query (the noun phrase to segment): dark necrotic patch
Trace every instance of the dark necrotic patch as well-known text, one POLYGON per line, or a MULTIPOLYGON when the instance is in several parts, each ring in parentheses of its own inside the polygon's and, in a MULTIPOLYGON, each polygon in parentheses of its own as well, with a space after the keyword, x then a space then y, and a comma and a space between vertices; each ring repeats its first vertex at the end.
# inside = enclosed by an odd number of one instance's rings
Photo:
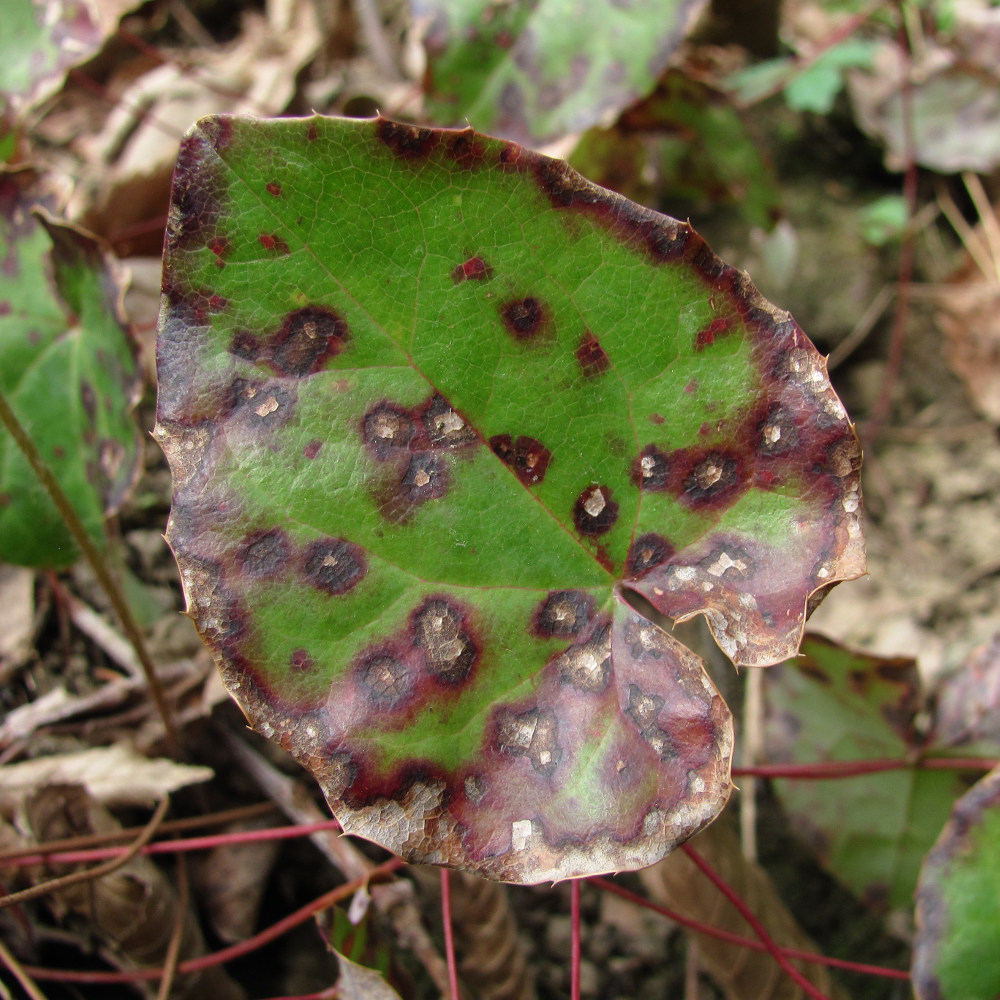
POLYGON ((793 418, 780 405, 774 404, 769 410, 759 428, 759 449, 761 454, 769 457, 783 454, 796 446, 799 438, 799 431, 793 418))
POLYGON ((531 627, 534 634, 543 638, 568 638, 580 634, 587 626, 594 614, 595 606, 593 598, 587 593, 577 590, 563 590, 550 593, 541 603, 534 614, 531 627))
POLYGON ((558 743, 558 723, 554 712, 550 709, 534 708, 517 714, 508 709, 501 709, 497 716, 495 744, 501 754, 517 757, 528 757, 536 771, 546 776, 553 774, 562 756, 558 743))
POLYGON ((561 680, 584 692, 599 693, 606 689, 611 671, 611 622, 597 628, 586 642, 571 646, 554 661, 561 680))
POLYGON ((573 508, 573 519, 578 532, 583 535, 593 537, 603 535, 611 529, 618 519, 619 505, 612 498, 611 490, 605 486, 593 485, 584 490, 577 499, 573 508))
POLYGON ((611 366, 610 359, 592 332, 587 330, 574 354, 585 376, 592 377, 606 372, 611 366))
POLYGON ((342 595, 354 588, 366 575, 367 565, 363 550, 358 546, 346 540, 337 538, 325 538, 309 544, 302 557, 302 571, 308 583, 319 590, 332 595, 342 595))
POLYGON ((539 440, 525 436, 519 436, 515 441, 507 434, 492 436, 489 441, 490 447, 503 463, 513 470, 523 485, 528 486, 537 485, 543 481, 552 458, 551 452, 539 440))
POLYGON ((347 346, 350 338, 347 325, 343 318, 331 309, 319 306, 307 306, 287 314, 280 329, 274 336, 270 346, 269 361, 278 374, 300 378, 320 371, 329 359, 341 353, 347 346))
POLYGON ((245 540, 237 552, 237 559, 243 572, 257 579, 272 579, 280 574, 287 565, 291 552, 291 544, 287 536, 282 530, 276 528, 265 531, 253 533, 245 540))
POLYGON ((479 656, 479 649, 470 632, 464 612, 443 599, 432 598, 425 601, 412 615, 411 624, 414 645, 422 650, 428 672, 441 682, 451 685, 459 684, 467 678, 479 656))
POLYGON ((444 133, 446 147, 448 155, 462 168, 470 170, 483 166, 486 161, 487 150, 485 145, 472 128, 458 131, 450 130, 444 133))
POLYGON ((376 126, 376 136, 394 155, 407 160, 418 160, 427 158, 439 143, 441 136, 440 131, 395 122, 385 119, 379 119, 376 126))
POLYGON ((547 317, 547 311, 543 303, 537 298, 531 296, 510 301, 500 307, 500 314, 507 331, 518 340, 531 340, 537 337, 542 331, 545 325, 547 317))
POLYGON ((631 481, 642 490, 655 492, 668 490, 670 483, 670 475, 671 463, 668 455, 651 443, 645 447, 638 457, 633 461, 631 471, 631 481))
POLYGON ((629 577, 636 578, 661 565, 674 555, 675 547, 665 538, 661 535, 651 532, 642 535, 635 539, 630 548, 626 561, 626 571, 629 577))
POLYGON ((361 684, 371 700, 381 707, 395 707, 407 697, 413 687, 410 669, 400 660, 384 651, 368 654, 359 661, 357 672, 361 684))
POLYGON ((703 453, 692 453, 689 457, 689 463, 681 478, 681 491, 678 499, 693 510, 720 506, 730 503, 744 490, 747 484, 743 469, 743 460, 740 455, 719 450, 711 450, 703 453))
POLYGON ((315 666, 315 661, 304 648, 297 648, 289 655, 289 669, 294 673, 300 674, 310 672, 315 666))
POLYGON ((447 465, 442 458, 432 453, 420 452, 412 457, 400 482, 403 494, 411 504, 419 504, 429 500, 441 498, 446 494, 448 487, 447 465))
POLYGON ((391 402, 381 401, 365 413, 362 423, 362 437, 377 459, 383 461, 400 450, 408 450, 416 432, 413 418, 409 411, 391 402))
POLYGON ((456 284, 469 280, 480 281, 490 281, 493 277, 493 269, 483 257, 474 256, 455 266, 451 272, 452 281, 456 284))
POLYGON ((258 338, 248 330, 242 329, 235 332, 229 348, 231 354, 246 361, 255 362, 261 355, 262 348, 258 338))
POLYGON ((475 444, 477 440, 475 432, 444 398, 435 393, 420 411, 420 419, 432 448, 441 448, 456 449, 475 444))
POLYGON ((223 405, 223 410, 229 409, 248 427, 258 431, 269 432, 281 426, 291 417, 294 407, 293 395, 287 388, 274 384, 254 382, 242 379, 235 379, 230 390, 232 403, 228 406, 223 405))

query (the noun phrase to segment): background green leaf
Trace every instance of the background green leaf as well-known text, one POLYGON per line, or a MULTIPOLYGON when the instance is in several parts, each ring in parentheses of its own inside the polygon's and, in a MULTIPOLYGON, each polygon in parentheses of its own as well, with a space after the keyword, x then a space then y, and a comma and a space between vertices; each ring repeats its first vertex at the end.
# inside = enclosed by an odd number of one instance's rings
MULTIPOLYGON (((141 442, 132 411, 137 400, 140 380, 132 343, 119 313, 120 287, 101 248, 84 233, 42 214, 41 221, 31 214, 34 203, 20 192, 25 175, 0 174, 0 236, 4 250, 3 269, 0 273, 0 386, 41 454, 49 464, 92 538, 104 545, 104 518, 118 510, 140 473, 141 442)), ((68 529, 24 457, 5 431, 0 430, 0 560, 29 566, 66 567, 79 555, 68 529)))
POLYGON ((179 563, 191 613, 249 718, 314 770, 344 825, 410 858, 468 867, 505 880, 531 881, 647 865, 710 820, 728 797, 731 718, 696 657, 629 604, 631 590, 676 620, 706 613, 718 641, 738 663, 771 663, 795 651, 810 593, 863 571, 857 441, 815 350, 793 320, 762 299, 744 275, 719 261, 691 228, 594 187, 561 162, 476 133, 323 118, 272 122, 226 117, 205 120, 185 139, 175 179, 160 331, 158 435, 172 466, 175 491, 168 536, 179 563))

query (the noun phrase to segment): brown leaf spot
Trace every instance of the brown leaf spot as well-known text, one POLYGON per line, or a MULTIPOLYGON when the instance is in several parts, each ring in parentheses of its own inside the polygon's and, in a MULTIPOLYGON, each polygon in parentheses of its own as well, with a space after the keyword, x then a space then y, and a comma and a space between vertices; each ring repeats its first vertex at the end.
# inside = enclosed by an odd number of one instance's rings
POLYGON ((713 549, 710 554, 703 559, 698 564, 710 578, 737 582, 751 578, 756 573, 756 565, 752 557, 743 549, 734 545, 722 545, 713 549))
POLYGON ((656 533, 645 533, 634 540, 630 547, 626 562, 626 572, 629 577, 636 578, 665 562, 675 554, 675 547, 664 537, 656 533))
POLYGON ((547 311, 543 303, 537 298, 531 296, 510 301, 501 306, 500 313, 504 325, 510 334, 519 340, 531 340, 537 337, 542 331, 547 319, 547 311))
POLYGON ((432 447, 455 449, 476 443, 477 437, 474 431, 468 424, 450 405, 443 397, 435 393, 424 407, 420 415, 422 423, 432 447))
POLYGON ((410 412, 386 400, 377 404, 366 413, 362 422, 362 437, 379 461, 385 461, 396 449, 408 449, 415 432, 414 424, 410 412))
POLYGON ((576 358, 585 376, 592 377, 606 372, 611 366, 610 359, 592 332, 587 331, 581 341, 575 353, 576 358))
POLYGON ((281 530, 276 528, 265 531, 253 533, 246 538, 237 552, 237 560, 243 572, 256 579, 273 579, 285 569, 291 553, 291 545, 287 535, 281 530))
POLYGON ((779 406, 775 405, 771 407, 760 427, 759 449, 763 456, 774 456, 782 454, 795 447, 799 438, 799 432, 795 422, 790 415, 779 406))
POLYGON ((276 182, 268 182, 266 185, 266 189, 268 193, 275 197, 280 197, 282 192, 281 184, 276 182))
POLYGON ((234 335, 229 348, 230 353, 246 361, 254 362, 261 356, 261 345, 257 337, 247 330, 237 330, 234 335))
POLYGON ((464 262, 455 266, 451 273, 452 280, 456 284, 469 280, 482 281, 493 280, 493 268, 482 257, 474 256, 464 262))
POLYGON ((589 487, 582 492, 574 504, 573 513, 574 524, 580 534, 591 537, 603 535, 611 529, 618 519, 619 505, 613 500, 610 489, 605 486, 594 485, 589 487))
POLYGON ((302 564, 304 577, 312 586, 331 595, 342 595, 354 588, 367 574, 367 565, 363 550, 359 546, 340 538, 325 538, 310 544, 304 554, 302 564))
POLYGON ((509 434, 491 436, 489 443, 491 448, 504 464, 511 468, 524 486, 535 486, 543 481, 552 457, 551 453, 539 440, 525 436, 519 436, 514 442, 509 434))
POLYGON ((384 653, 370 655, 361 661, 359 672, 361 683, 367 691, 372 701, 377 704, 389 707, 395 706, 406 697, 412 686, 412 678, 406 665, 394 657, 384 653))
POLYGON ((656 492, 668 489, 670 482, 670 472, 671 464, 668 455, 651 443, 645 447, 638 457, 633 461, 631 471, 631 480, 640 490, 656 492))
POLYGON ((288 313, 270 346, 269 361, 278 374, 301 378, 320 371, 329 359, 341 353, 346 347, 350 338, 346 322, 335 312, 322 306, 308 306, 288 313))
POLYGON ((284 239, 274 234, 263 233, 258 236, 258 240, 261 246, 267 251, 282 255, 288 255, 290 251, 288 244, 284 239))
POLYGON ((476 135, 473 129, 469 128, 460 131, 449 130, 444 133, 445 140, 448 153, 457 164, 464 169, 473 169, 483 166, 486 161, 486 146, 476 135))
POLYGON ((518 714, 502 709, 498 717, 496 745, 500 753, 518 757, 528 756, 535 770, 546 776, 553 774, 562 756, 557 740, 558 726, 554 712, 549 709, 541 710, 535 708, 518 714))
POLYGON ((304 648, 297 648, 290 654, 289 661, 289 668, 294 673, 307 673, 315 667, 315 661, 304 648))
POLYGON ((303 454, 306 459, 311 460, 315 459, 322 447, 322 442, 318 439, 313 439, 304 446, 303 450, 303 454))
POLYGON ((607 686, 611 668, 611 624, 596 629, 594 633, 586 643, 571 646, 556 659, 555 664, 563 681, 584 692, 602 692, 607 686))
POLYGON ((587 593, 577 590, 563 590, 550 593, 541 603, 535 613, 532 624, 532 632, 542 638, 567 638, 577 635, 583 631, 593 616, 595 608, 593 598, 587 593))
POLYGON ((706 347, 714 344, 716 340, 732 332, 735 328, 735 317, 717 317, 707 326, 697 333, 694 347, 696 351, 701 351, 706 347))
POLYGON ((409 160, 423 159, 429 156, 438 144, 442 133, 438 131, 395 122, 385 119, 379 119, 376 128, 376 137, 398 157, 409 160))
POLYGON ((479 655, 479 650, 467 627, 464 613, 443 599, 431 598, 424 602, 413 615, 411 622, 414 635, 414 644, 423 651, 428 671, 439 680, 450 685, 459 684, 467 678, 479 655))

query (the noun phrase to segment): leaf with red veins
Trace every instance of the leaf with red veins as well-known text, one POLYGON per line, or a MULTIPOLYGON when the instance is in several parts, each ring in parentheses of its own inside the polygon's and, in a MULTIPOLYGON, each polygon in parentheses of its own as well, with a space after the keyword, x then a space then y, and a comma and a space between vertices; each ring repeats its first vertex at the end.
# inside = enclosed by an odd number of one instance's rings
POLYGON ((366 835, 411 860, 445 864, 520 883, 650 865, 711 820, 729 798, 733 723, 695 654, 627 604, 633 590, 678 619, 702 612, 736 663, 771 663, 794 654, 811 595, 863 570, 857 441, 816 352, 792 320, 762 299, 743 274, 722 263, 689 227, 592 186, 563 163, 473 132, 318 118, 269 122, 222 117, 199 122, 182 144, 170 215, 159 348, 158 437, 171 464, 175 488, 168 535, 179 565, 190 612, 248 719, 312 769, 346 831, 366 835), (265 233, 283 253, 261 253, 265 233), (721 317, 726 335, 704 337, 721 317))

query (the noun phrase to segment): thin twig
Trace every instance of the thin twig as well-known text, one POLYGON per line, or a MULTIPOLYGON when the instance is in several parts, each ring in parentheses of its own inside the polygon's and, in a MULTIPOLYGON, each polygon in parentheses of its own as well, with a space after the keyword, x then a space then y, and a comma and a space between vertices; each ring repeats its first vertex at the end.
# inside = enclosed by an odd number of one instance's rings
POLYGON ((73 885, 102 878, 123 866, 138 855, 142 849, 153 837, 169 806, 169 797, 165 796, 157 806, 150 820, 128 850, 122 855, 88 870, 76 872, 40 883, 27 889, 0 897, 0 909, 23 903, 51 892, 55 892, 73 885))
POLYGON ((980 217, 982 229, 989 249, 989 254, 992 264, 991 273, 984 271, 984 276, 1000 285, 1000 225, 982 183, 977 175, 967 171, 962 174, 963 181, 980 217))
POLYGON ((451 908, 450 877, 450 871, 446 868, 441 868, 441 889, 442 897, 441 906, 450 996, 451 1000, 460 1000, 451 908))
POLYGON ((188 912, 190 887, 189 883, 186 858, 185 854, 179 854, 177 858, 178 897, 174 925, 164 960, 164 972, 158 988, 156 1000, 168 1000, 173 989, 188 912))
POLYGON ((0 938, 0 959, 18 981, 31 1000, 48 1000, 45 996, 30 975, 6 946, 0 938))
POLYGON ((571 984, 571 1000, 580 1000, 580 974, 581 940, 580 899, 581 879, 573 879, 570 884, 571 920, 571 951, 570 962, 571 984))
POLYGON ((0 390, 0 420, 9 432, 58 510, 66 525, 108 597, 141 664, 156 707, 165 728, 169 749, 174 756, 180 756, 180 743, 161 684, 157 676, 154 663, 123 591, 109 569, 107 562, 90 536, 55 476, 40 454, 9 404, 5 394, 0 390))

